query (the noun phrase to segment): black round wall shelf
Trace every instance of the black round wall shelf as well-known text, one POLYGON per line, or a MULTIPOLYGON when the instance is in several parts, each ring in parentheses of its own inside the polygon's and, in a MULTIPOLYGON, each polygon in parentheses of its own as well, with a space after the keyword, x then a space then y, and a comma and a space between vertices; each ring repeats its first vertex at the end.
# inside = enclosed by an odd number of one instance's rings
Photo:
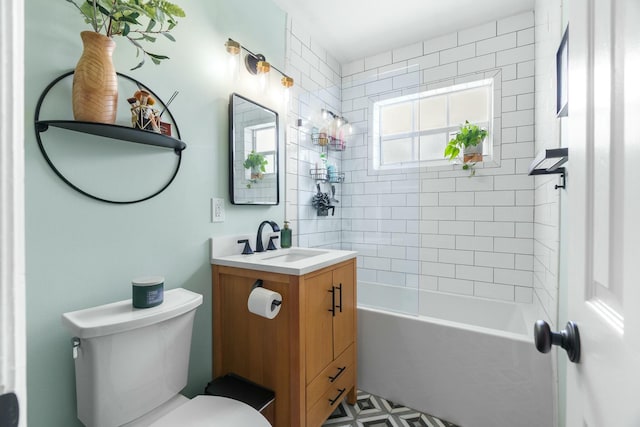
POLYGON ((34 124, 37 143, 42 154, 47 163, 58 177, 71 188, 80 193, 95 200, 115 204, 131 204, 148 200, 160 194, 173 182, 180 168, 182 157, 182 151, 186 148, 186 144, 180 140, 180 133, 176 121, 164 102, 149 88, 137 80, 121 73, 117 73, 118 77, 134 83, 138 88, 143 89, 150 93, 160 104, 165 106, 164 113, 170 117, 177 138, 154 132, 119 125, 69 120, 40 120, 40 112, 42 105, 50 90, 62 80, 73 75, 74 71, 70 71, 54 79, 44 90, 38 100, 35 111, 34 124), (178 158, 174 171, 166 183, 158 190, 147 196, 132 200, 110 200, 90 193, 80 188, 69 180, 53 163, 44 147, 42 136, 50 127, 65 129, 70 131, 83 133, 107 138, 109 139, 172 149, 178 158))

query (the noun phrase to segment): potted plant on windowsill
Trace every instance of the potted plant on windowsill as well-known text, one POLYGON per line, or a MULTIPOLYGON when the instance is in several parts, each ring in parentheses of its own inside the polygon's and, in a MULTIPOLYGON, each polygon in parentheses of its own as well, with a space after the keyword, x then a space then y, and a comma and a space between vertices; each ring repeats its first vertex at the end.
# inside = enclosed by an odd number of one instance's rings
POLYGON ((83 51, 74 72, 72 96, 74 118, 77 120, 106 123, 114 123, 117 110, 117 77, 111 58, 115 45, 114 36, 123 36, 137 48, 136 56, 142 55, 141 61, 132 69, 141 67, 148 56, 156 64, 169 57, 148 52, 143 46, 142 42, 155 42, 157 36, 161 35, 172 41, 176 41, 169 33, 177 24, 176 17, 184 17, 185 13, 179 6, 164 0, 66 0, 75 6, 93 30, 81 32, 83 51))
POLYGON ((461 125, 459 131, 454 138, 449 141, 443 155, 451 161, 456 160, 462 151, 463 157, 463 170, 472 170, 471 176, 475 174, 473 167, 478 161, 482 161, 483 157, 482 152, 482 144, 488 135, 488 131, 474 124, 469 123, 469 121, 465 121, 465 124, 461 125))
POLYGON ((243 163, 244 169, 251 169, 251 180, 263 179, 263 175, 266 171, 266 166, 268 162, 263 155, 252 150, 249 154, 246 159, 243 163))

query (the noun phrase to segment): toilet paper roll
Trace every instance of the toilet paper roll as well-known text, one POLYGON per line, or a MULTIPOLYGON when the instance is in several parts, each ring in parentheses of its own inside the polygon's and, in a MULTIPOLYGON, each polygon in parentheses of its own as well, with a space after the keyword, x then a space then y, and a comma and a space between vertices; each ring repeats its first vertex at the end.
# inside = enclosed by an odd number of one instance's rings
POLYGON ((282 297, 279 293, 260 287, 256 287, 250 294, 248 300, 248 308, 250 312, 268 319, 272 319, 276 317, 280 310, 282 301, 282 297))

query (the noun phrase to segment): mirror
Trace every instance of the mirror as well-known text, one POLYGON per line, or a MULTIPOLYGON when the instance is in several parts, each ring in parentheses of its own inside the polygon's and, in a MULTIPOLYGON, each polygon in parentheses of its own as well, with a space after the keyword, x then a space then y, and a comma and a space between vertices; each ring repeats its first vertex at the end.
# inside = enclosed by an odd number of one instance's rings
POLYGON ((231 203, 247 205, 277 205, 279 201, 278 139, 279 133, 278 114, 274 111, 233 92, 230 98, 229 109, 230 171, 229 182, 231 203))

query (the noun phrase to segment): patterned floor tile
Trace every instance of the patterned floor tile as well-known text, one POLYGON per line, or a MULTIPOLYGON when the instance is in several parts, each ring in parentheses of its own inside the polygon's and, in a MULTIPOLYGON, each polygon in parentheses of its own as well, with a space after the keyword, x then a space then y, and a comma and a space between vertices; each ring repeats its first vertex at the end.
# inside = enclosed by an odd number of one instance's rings
POLYGON ((323 426, 332 427, 459 427, 449 422, 439 419, 428 414, 423 414, 412 409, 375 395, 359 390, 357 396, 357 401, 355 405, 350 405, 343 401, 330 416, 323 426))
POLYGON ((388 414, 378 414, 378 415, 362 418, 358 418, 357 422, 357 426, 364 427, 401 427, 401 425, 388 414))

